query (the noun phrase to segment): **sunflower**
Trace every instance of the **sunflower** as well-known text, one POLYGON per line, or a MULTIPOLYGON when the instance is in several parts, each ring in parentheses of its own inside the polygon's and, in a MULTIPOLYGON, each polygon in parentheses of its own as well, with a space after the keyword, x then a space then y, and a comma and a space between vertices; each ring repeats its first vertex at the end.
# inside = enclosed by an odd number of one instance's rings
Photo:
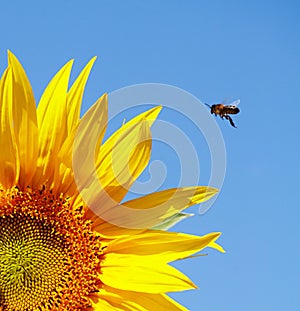
POLYGON ((216 189, 199 186, 167 190, 147 195, 137 199, 121 203, 129 188, 146 166, 150 158, 151 146, 150 128, 162 107, 156 107, 144 112, 125 124, 103 143, 107 120, 107 94, 103 94, 81 119, 80 107, 86 82, 95 59, 88 63, 70 88, 68 87, 72 61, 68 62, 53 78, 43 93, 37 108, 29 81, 22 66, 12 53, 8 51, 8 66, 0 79, 0 229, 0 308, 5 311, 82 310, 188 310, 169 297, 166 293, 191 289, 196 287, 186 276, 168 263, 185 258, 207 247, 224 250, 215 242, 221 233, 212 233, 202 236, 195 236, 162 230, 185 216, 181 211, 190 206, 208 199, 216 193, 216 189), (89 174, 94 173, 89 168, 88 157, 89 141, 95 139, 97 143, 96 149, 92 151, 94 169, 101 186, 97 187, 90 182, 89 174), (124 208, 148 213, 135 217, 124 217, 124 208), (118 218, 127 220, 120 225, 118 218))

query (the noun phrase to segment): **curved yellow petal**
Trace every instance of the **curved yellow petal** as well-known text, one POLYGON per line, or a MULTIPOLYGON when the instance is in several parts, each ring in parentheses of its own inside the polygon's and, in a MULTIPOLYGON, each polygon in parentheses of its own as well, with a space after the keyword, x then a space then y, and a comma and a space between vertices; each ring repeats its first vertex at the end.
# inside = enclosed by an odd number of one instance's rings
POLYGON ((150 209, 158 206, 168 212, 165 216, 167 218, 183 210, 190 206, 206 201, 215 195, 219 191, 215 188, 204 186, 191 186, 193 187, 174 188, 161 191, 149 194, 142 197, 131 200, 123 203, 123 205, 130 208, 139 209, 150 209))
POLYGON ((129 129, 124 131, 113 144, 107 143, 107 142, 102 145, 100 149, 100 164, 97 168, 99 179, 102 186, 109 196, 117 202, 119 202, 125 195, 134 181, 140 174, 149 162, 151 150, 151 137, 149 125, 146 121, 143 121, 134 125, 129 129), (101 155, 103 154, 107 154, 103 157, 101 155))
POLYGON ((194 216, 194 214, 181 212, 179 212, 167 218, 160 223, 151 228, 151 229, 156 230, 161 230, 166 231, 181 221, 190 217, 194 216))
POLYGON ((87 217, 93 220, 94 214, 108 222, 126 227, 126 220, 123 215, 119 215, 119 211, 115 207, 127 192, 131 185, 147 164, 150 158, 151 146, 151 137, 149 125, 147 121, 143 121, 133 125, 124 131, 117 141, 107 147, 106 142, 100 149, 100 154, 103 147, 105 151, 110 148, 110 153, 102 160, 97 170, 99 181, 95 182, 88 190, 89 194, 89 200, 85 200, 91 209, 91 213, 88 210, 87 217))
POLYGON ((69 91, 67 95, 67 123, 68 133, 72 133, 72 132, 74 128, 78 123, 80 115, 80 109, 83 95, 86 83, 93 65, 97 57, 93 57, 81 72, 80 74, 73 84, 69 91))
MULTIPOLYGON (((202 236, 197 236, 173 232, 157 231, 150 230, 135 236, 130 236, 123 238, 113 240, 108 246, 106 250, 109 253, 140 255, 141 256, 152 256, 157 257, 157 259, 163 262, 169 262, 187 257, 208 247, 214 247, 221 251, 223 249, 215 242, 222 233, 215 232, 202 236)), ((157 260, 154 257, 153 260, 157 260)))
POLYGON ((129 236, 138 234, 145 231, 147 229, 145 228, 137 229, 133 229, 121 227, 111 224, 100 218, 95 214, 93 215, 92 211, 88 210, 88 216, 87 218, 92 220, 93 222, 92 226, 94 230, 100 233, 104 237, 109 238, 107 239, 113 238, 117 238, 129 236))
POLYGON ((107 300, 98 297, 100 296, 92 295, 95 296, 89 299, 92 299, 92 309, 90 310, 97 311, 128 311, 119 304, 118 306, 107 301, 107 300))
POLYGON ((101 146, 99 155, 96 161, 97 170, 101 184, 104 189, 113 201, 112 206, 116 205, 116 202, 120 202, 124 197, 133 183, 143 171, 149 162, 151 150, 151 137, 149 128, 153 123, 157 117, 162 107, 155 107, 145 112, 134 118, 124 125, 118 130, 101 146))
POLYGON ((208 247, 213 248, 223 253, 225 253, 225 251, 223 247, 218 244, 214 241, 212 241, 208 246, 208 247))
POLYGON ((13 81, 13 110, 14 130, 19 153, 20 169, 20 173, 19 182, 20 186, 25 187, 30 184, 36 168, 38 153, 38 134, 36 110, 36 105, 32 89, 30 83, 22 66, 14 54, 8 51, 8 62, 12 71, 13 81))
POLYGON ((57 164, 57 155, 66 136, 67 131, 66 99, 70 73, 73 61, 70 61, 58 72, 50 82, 44 92, 40 100, 37 110, 37 114, 39 133, 39 155, 38 164, 39 170, 35 177, 35 182, 39 184, 47 182, 52 182, 53 175, 55 167, 57 164))
POLYGON ((140 226, 144 224, 153 222, 154 226, 158 223, 157 220, 159 220, 159 223, 175 215, 179 212, 193 205, 198 204, 207 200, 213 196, 219 191, 216 189, 211 187, 201 186, 194 186, 192 187, 178 188, 174 188, 153 193, 122 203, 122 205, 132 209, 141 210, 149 210, 149 213, 145 214, 143 219, 139 219, 135 220, 136 225, 140 226), (138 220, 141 224, 136 224, 138 220))
POLYGON ((165 310, 183 311, 189 311, 189 310, 165 294, 160 295, 163 296, 161 297, 166 301, 161 301, 161 305, 163 306, 166 305, 167 307, 167 303, 170 304, 167 308, 162 310, 162 311, 165 310))
POLYGON ((0 157, 0 183, 3 187, 8 188, 13 187, 11 186, 16 185, 19 178, 20 166, 16 141, 13 126, 12 106, 13 104, 13 75, 12 70, 9 66, 5 71, 1 79, 0 88, 0 144, 1 148, 0 157))
POLYGON ((149 310, 162 311, 187 311, 187 309, 179 304, 175 301, 166 295, 162 294, 137 293, 136 291, 126 291, 117 289, 104 285, 99 293, 99 297, 113 304, 118 305, 124 307, 124 310, 149 311, 149 310))
MULTIPOLYGON (((147 229, 159 224, 181 211, 190 206, 207 200, 217 193, 217 189, 209 187, 199 186, 194 187, 176 188, 162 191, 150 194, 121 204, 96 215, 103 215, 105 220, 107 220, 111 223, 127 228, 136 229, 147 229)), ((110 226, 100 219, 91 218, 94 222, 93 229, 104 235, 109 235, 115 231, 110 230, 110 226)))
POLYGON ((106 253, 101 268, 101 273, 100 278, 103 283, 109 286, 123 290, 135 291, 158 294, 162 293, 186 290, 196 288, 190 279, 173 267, 158 260, 153 262, 153 256, 144 256, 126 255, 111 253, 106 253))
POLYGON ((162 108, 162 106, 156 106, 138 115, 122 125, 122 127, 115 132, 110 136, 106 142, 108 144, 113 144, 113 140, 118 140, 118 137, 125 131, 129 129, 134 125, 143 121, 143 120, 147 120, 150 127, 151 127, 157 118, 162 108))
MULTIPOLYGON (((90 108, 79 122, 78 126, 74 127, 73 131, 68 136, 58 154, 58 165, 55 172, 54 183, 54 188, 58 187, 57 190, 70 195, 77 193, 77 188, 84 193, 95 194, 91 191, 92 176, 95 169, 95 153, 99 152, 100 146, 106 130, 108 114, 108 107, 107 94, 105 94, 98 99, 94 105, 90 108), (75 182, 73 173, 74 171, 77 184, 75 182)), ((81 201, 81 197, 79 195, 77 200, 81 201)))

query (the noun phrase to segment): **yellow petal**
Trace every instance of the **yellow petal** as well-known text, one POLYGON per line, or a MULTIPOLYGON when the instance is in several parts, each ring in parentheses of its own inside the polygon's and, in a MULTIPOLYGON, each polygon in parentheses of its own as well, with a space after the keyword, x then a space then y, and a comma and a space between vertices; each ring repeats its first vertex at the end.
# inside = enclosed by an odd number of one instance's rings
POLYGON ((132 209, 141 210, 146 213, 140 213, 144 216, 134 220, 134 224, 131 226, 141 227, 145 227, 146 224, 148 229, 149 228, 173 216, 179 212, 193 205, 206 201, 216 194, 218 190, 214 188, 203 186, 193 186, 195 187, 176 188, 160 191, 132 200, 122 203, 122 205, 132 209))
POLYGON ((93 65, 97 57, 93 57, 88 63, 82 71, 70 89, 70 90, 67 95, 67 121, 68 133, 71 133, 73 129, 78 123, 80 115, 80 109, 83 95, 86 83, 93 65))
POLYGON ((145 256, 153 256, 153 260, 159 260, 165 262, 170 262, 175 260, 184 258, 202 250, 207 247, 211 247, 216 248, 221 251, 222 248, 217 244, 215 242, 222 233, 215 232, 202 236, 197 236, 173 232, 155 231, 150 230, 142 234, 113 240, 108 246, 106 250, 108 253, 112 253, 145 256))
POLYGON ((142 121, 125 130, 114 145, 107 146, 106 142, 100 149, 100 154, 102 149, 110 149, 110 153, 102 160, 100 165, 97 169, 99 180, 94 186, 88 188, 90 199, 86 202, 94 213, 106 221, 122 226, 126 227, 126 219, 122 219, 123 216, 118 214, 118 210, 114 208, 127 192, 131 185, 147 164, 150 158, 151 146, 151 139, 149 125, 147 121, 142 121))
MULTIPOLYGON (((117 306, 108 302, 108 301, 98 297, 96 299, 95 297, 95 302, 92 302, 92 310, 95 311, 128 311, 122 307, 122 305, 117 306)), ((94 294, 93 296, 95 296, 94 294)))
POLYGON ((107 94, 104 94, 87 112, 80 121, 78 128, 74 136, 74 143, 71 149, 68 144, 73 142, 67 142, 67 145, 62 147, 64 148, 61 153, 61 158, 63 158, 66 152, 70 155, 65 158, 69 161, 66 166, 72 165, 76 181, 76 185, 82 195, 77 198, 81 201, 81 196, 88 203, 100 187, 98 181, 95 165, 95 156, 99 151, 100 146, 106 130, 107 122, 107 108, 108 110, 107 94))
POLYGON ((181 221, 190 217, 194 216, 194 214, 179 212, 164 220, 160 223, 151 228, 151 229, 156 230, 161 230, 166 231, 181 221))
MULTIPOLYGON (((98 214, 103 216, 103 218, 113 224, 127 228, 136 229, 147 229, 159 224, 186 208, 190 206, 207 200, 217 193, 217 189, 209 187, 195 186, 196 187, 176 188, 162 191, 150 194, 143 197, 128 201, 112 208, 107 211, 98 214)), ((90 218, 94 221, 93 229, 104 235, 109 235, 117 230, 110 230, 109 226, 99 219, 98 220, 90 218)))
POLYGON ((146 121, 142 121, 123 132, 119 139, 114 142, 114 144, 106 143, 100 148, 100 156, 101 158, 99 167, 97 169, 98 175, 102 186, 112 199, 118 202, 123 198, 134 181, 140 174, 149 162, 151 150, 151 137, 149 125, 146 121), (102 157, 102 154, 107 154, 106 156, 102 157))
MULTIPOLYGON (((107 115, 108 105, 106 93, 100 98, 98 99, 94 105, 90 108, 79 122, 78 126, 75 126, 72 132, 67 138, 58 154, 58 162, 59 164, 55 172, 54 183, 54 189, 55 189, 69 195, 73 195, 77 192, 77 188, 84 193, 90 189, 93 175, 95 171, 95 154, 99 149, 106 130, 108 116, 107 115), (77 184, 75 182, 73 172, 74 171, 77 184)), ((77 200, 81 201, 80 195, 77 200)))
POLYGON ((225 253, 225 251, 222 246, 221 246, 214 241, 212 241, 208 246, 208 247, 213 248, 223 253, 225 253))
POLYGON ((119 222, 118 211, 115 212, 112 208, 124 197, 133 183, 143 170, 149 161, 151 149, 151 140, 149 128, 153 123, 160 111, 162 107, 155 107, 134 118, 124 125, 117 131, 101 146, 99 155, 96 159, 96 164, 98 176, 89 179, 93 181, 88 188, 81 190, 85 202, 90 208, 85 217, 103 224, 111 219, 117 219, 118 226, 120 226, 119 222), (99 217, 105 218, 105 221, 101 220, 99 217), (108 216, 103 214, 108 212, 108 216))
POLYGON ((163 309, 162 310, 162 311, 165 310, 183 311, 189 311, 188 309, 181 305, 171 298, 165 294, 160 295, 165 299, 165 302, 161 301, 161 305, 165 305, 168 306, 166 304, 167 302, 171 304, 173 305, 171 306, 170 304, 169 308, 163 309))
POLYGON ((150 127, 151 127, 157 118, 162 108, 161 106, 157 106, 157 107, 152 108, 140 114, 126 123, 123 123, 122 127, 111 135, 107 141, 107 144, 114 144, 112 143, 114 140, 118 140, 118 137, 125 131, 129 129, 134 125, 141 122, 141 121, 146 120, 148 121, 150 127))
POLYGON ((12 114, 13 96, 13 75, 12 71, 9 66, 4 73, 1 79, 0 88, 0 144, 1 148, 0 157, 0 183, 4 188, 9 188, 17 184, 19 176, 20 167, 18 153, 15 136, 13 128, 13 118, 12 114))
POLYGON ((168 212, 169 213, 165 214, 166 218, 170 217, 175 214, 192 205, 198 204, 207 200, 213 196, 219 191, 216 189, 211 187, 201 186, 192 186, 194 187, 175 188, 152 193, 148 195, 135 199, 125 202, 122 204, 130 208, 139 209, 148 209, 158 207, 168 212))
POLYGON ((89 209, 89 214, 87 218, 92 219, 93 223, 93 229, 98 232, 104 237, 109 238, 117 238, 129 236, 138 234, 145 231, 146 230, 145 228, 141 229, 133 229, 116 226, 101 219, 95 214, 93 215, 91 211, 89 209))
POLYGON ((73 61, 70 61, 55 75, 48 85, 42 96, 37 109, 37 115, 39 131, 39 158, 38 165, 40 169, 35 178, 35 182, 39 184, 46 182, 48 180, 52 181, 54 170, 57 163, 56 162, 57 155, 66 136, 67 132, 66 101, 69 78, 73 61))
POLYGON ((99 293, 99 297, 115 305, 124 307, 123 311, 124 310, 149 311, 149 310, 162 311, 187 311, 187 309, 176 302, 174 300, 163 294, 155 294, 143 293, 137 294, 136 291, 126 291, 112 288, 108 286, 104 285, 99 293))
POLYGON ((191 289, 196 287, 185 275, 167 264, 157 261, 153 262, 152 256, 143 256, 127 255, 107 253, 101 267, 101 273, 100 278, 103 283, 109 286, 123 290, 127 290, 157 294, 176 291, 181 291, 191 289))
POLYGON ((31 180, 34 174, 37 165, 38 147, 38 134, 36 110, 36 106, 32 89, 30 83, 22 66, 14 55, 8 50, 8 63, 12 70, 13 78, 13 110, 14 130, 19 153, 20 167, 20 178, 19 185, 25 187, 31 184, 31 180))
POLYGON ((102 186, 113 200, 117 202, 120 202, 126 194, 133 183, 143 171, 149 162, 151 150, 151 138, 149 128, 153 123, 157 117, 162 107, 155 107, 137 116, 124 125, 118 130, 101 146, 99 156, 96 163, 99 178, 102 186))

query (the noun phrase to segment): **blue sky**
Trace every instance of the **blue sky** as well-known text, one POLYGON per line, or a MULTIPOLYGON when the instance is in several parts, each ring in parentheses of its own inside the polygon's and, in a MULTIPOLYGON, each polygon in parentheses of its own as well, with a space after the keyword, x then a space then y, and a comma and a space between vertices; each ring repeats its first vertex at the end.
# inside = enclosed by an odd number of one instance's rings
MULTIPOLYGON (((0 70, 6 67, 6 50, 10 49, 18 56, 27 71, 37 98, 55 72, 71 57, 76 60, 72 76, 72 80, 88 60, 95 55, 99 57, 89 80, 84 100, 84 111, 104 92, 110 92, 132 84, 153 82, 176 86, 192 94, 204 102, 215 103, 226 98, 241 98, 241 113, 233 118, 239 128, 233 129, 226 120, 216 119, 224 138, 227 152, 226 177, 219 196, 208 213, 198 216, 198 206, 189 209, 197 215, 176 226, 176 230, 197 234, 204 234, 211 231, 223 231, 220 241, 228 252, 224 255, 209 249, 207 256, 175 264, 188 274, 201 289, 172 296, 193 311, 204 309, 208 311, 299 310, 299 283, 300 275, 299 260, 300 214, 298 196, 300 165, 299 117, 300 113, 299 90, 300 64, 300 6, 298 1, 163 1, 57 1, 12 1, 1 3, 0 20, 0 70)), ((193 142, 201 160, 202 184, 207 183, 208 170, 210 163, 208 149, 202 136, 190 125, 189 120, 165 109, 160 118, 169 122, 184 130, 193 142)), ((178 158, 164 145, 158 142, 154 144, 153 159, 162 158, 169 174, 161 188, 177 187, 178 177, 178 158)), ((147 170, 140 180, 150 178, 147 170)), ((135 112, 130 111, 121 118, 128 117, 135 112)))

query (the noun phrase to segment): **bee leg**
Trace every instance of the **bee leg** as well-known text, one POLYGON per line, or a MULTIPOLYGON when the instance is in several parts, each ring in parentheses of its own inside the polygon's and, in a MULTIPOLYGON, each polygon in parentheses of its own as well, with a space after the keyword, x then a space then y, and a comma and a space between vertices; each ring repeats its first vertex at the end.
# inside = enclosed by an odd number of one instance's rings
POLYGON ((228 121, 229 119, 229 121, 232 126, 236 128, 236 127, 232 119, 229 115, 225 115, 225 117, 228 121))

